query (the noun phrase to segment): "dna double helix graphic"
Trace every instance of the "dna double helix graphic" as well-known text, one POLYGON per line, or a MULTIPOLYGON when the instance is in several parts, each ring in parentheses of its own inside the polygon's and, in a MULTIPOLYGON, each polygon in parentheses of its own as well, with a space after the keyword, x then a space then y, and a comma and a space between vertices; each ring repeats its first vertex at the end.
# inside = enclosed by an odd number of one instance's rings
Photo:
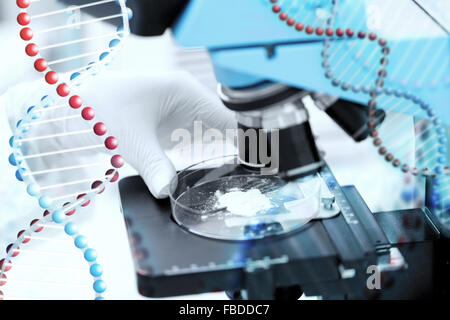
MULTIPOLYGON (((128 21, 132 13, 126 6, 124 0, 78 1, 79 4, 71 6, 50 0, 16 0, 20 11, 16 20, 21 27, 20 36, 25 42, 25 53, 31 60, 36 71, 42 74, 48 87, 43 89, 40 100, 27 102, 26 115, 18 121, 10 143, 12 151, 8 162, 17 167, 16 178, 25 183, 28 195, 36 198, 37 203, 44 212, 42 217, 32 220, 29 228, 20 231, 15 241, 6 247, 6 257, 0 261, 0 299, 19 298, 33 299, 32 295, 23 297, 22 292, 35 292, 34 298, 38 298, 42 287, 64 288, 68 286, 67 277, 83 283, 71 283, 81 297, 86 297, 86 286, 95 292, 95 299, 102 299, 107 286, 102 278, 103 269, 97 261, 98 253, 89 245, 87 237, 81 234, 77 226, 71 219, 76 212, 88 206, 96 196, 104 191, 108 184, 117 181, 119 177, 118 169, 124 165, 124 159, 116 152, 119 145, 116 137, 108 136, 106 124, 96 119, 95 108, 86 104, 77 93, 77 87, 96 81, 94 76, 103 70, 120 50, 129 31, 128 21), (85 272, 84 276, 74 276, 73 270, 85 272), (82 12, 93 10, 94 16, 82 12), (26 285, 26 290, 17 289, 21 285, 26 285), (91 285, 85 276, 93 279, 91 285), (30 267, 40 272, 30 272, 30 267)), ((59 298, 64 297, 65 290, 54 294, 59 298)))
POLYGON ((405 1, 383 3, 385 11, 395 14, 385 21, 379 16, 384 13, 377 11, 377 6, 368 6, 367 13, 376 10, 376 16, 361 20, 361 10, 355 7, 353 11, 350 3, 343 0, 328 1, 268 0, 272 11, 282 23, 293 30, 318 38, 323 38, 322 63, 325 77, 336 87, 345 92, 352 92, 356 95, 364 94, 369 96, 367 100, 369 120, 367 124, 371 131, 370 135, 379 154, 387 162, 406 173, 413 175, 434 178, 437 186, 433 192, 433 207, 440 209, 438 216, 448 222, 448 196, 446 196, 450 171, 447 157, 448 149, 447 129, 438 112, 426 101, 421 98, 422 90, 450 90, 450 79, 447 35, 442 33, 428 17, 421 17, 420 29, 417 28, 417 16, 411 15, 404 21, 401 17, 412 3, 405 1), (378 108, 386 111, 387 116, 382 125, 378 126, 379 121, 378 108), (371 29, 381 29, 382 36, 371 29), (400 42, 399 37, 407 39, 400 42))

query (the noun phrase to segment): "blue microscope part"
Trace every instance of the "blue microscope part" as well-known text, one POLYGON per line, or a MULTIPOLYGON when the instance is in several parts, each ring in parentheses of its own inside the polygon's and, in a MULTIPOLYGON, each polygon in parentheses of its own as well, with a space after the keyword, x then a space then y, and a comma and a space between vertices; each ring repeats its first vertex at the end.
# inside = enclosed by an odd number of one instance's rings
MULTIPOLYGON (((270 80, 313 91, 323 92, 366 105, 369 97, 362 92, 356 93, 350 90, 344 91, 332 85, 331 81, 324 76, 321 53, 323 48, 324 36, 308 35, 304 32, 296 32, 285 23, 281 23, 271 10, 271 3, 267 0, 244 1, 238 0, 191 0, 174 28, 174 34, 177 41, 182 47, 206 47, 210 52, 218 81, 229 87, 242 87, 254 84, 260 80, 270 80), (267 50, 267 45, 276 45, 273 55, 269 57, 267 50)), ((389 66, 400 66, 397 73, 413 77, 424 70, 427 65, 427 59, 422 59, 411 75, 410 67, 418 56, 413 54, 404 55, 406 48, 423 48, 426 41, 430 52, 440 53, 440 56, 432 58, 443 61, 442 65, 447 67, 450 76, 450 64, 445 61, 450 60, 450 37, 442 30, 442 35, 413 39, 414 43, 407 39, 386 37, 391 48, 395 48, 389 56, 389 66), (448 45, 449 50, 439 50, 448 45), (407 62, 402 61, 406 58, 407 62)), ((414 95, 431 105, 445 124, 450 123, 450 114, 447 110, 450 97, 450 81, 443 80, 433 85, 417 86, 406 88, 396 82, 391 81, 388 74, 385 87, 404 90, 414 90, 414 95)), ((335 27, 352 28, 357 29, 366 16, 366 9, 370 0, 351 1, 343 0, 339 2, 339 13, 336 18, 335 27), (359 13, 351 15, 356 9, 359 13)), ((352 63, 354 58, 348 54, 347 63, 352 63)), ((355 39, 346 41, 359 41, 355 39)), ((295 11, 295 7, 290 9, 295 11)))

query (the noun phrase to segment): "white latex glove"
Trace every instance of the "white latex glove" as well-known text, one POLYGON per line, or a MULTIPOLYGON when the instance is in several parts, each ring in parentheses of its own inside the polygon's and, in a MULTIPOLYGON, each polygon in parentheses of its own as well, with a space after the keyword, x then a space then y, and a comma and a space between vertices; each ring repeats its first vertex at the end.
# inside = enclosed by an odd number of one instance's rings
MULTIPOLYGON (((143 178, 152 194, 158 198, 168 197, 169 185, 176 174, 176 170, 164 151, 167 147, 172 132, 179 128, 190 128, 195 121, 202 121, 206 127, 217 129, 223 132, 236 126, 236 121, 233 112, 229 111, 214 94, 197 82, 190 74, 181 72, 157 76, 151 76, 144 74, 131 74, 114 72, 110 71, 94 77, 92 81, 75 89, 73 93, 81 96, 85 106, 94 107, 96 115, 96 121, 104 122, 108 128, 108 134, 116 137, 120 143, 117 152, 123 156, 126 162, 133 166, 143 178)), ((81 130, 92 127, 93 122, 67 122, 63 124, 65 131, 72 131, 81 130), (87 127, 72 127, 74 123, 78 126, 84 125, 87 127)), ((42 88, 42 83, 33 82, 10 90, 9 95, 20 94, 20 92, 30 92, 33 85, 42 88)), ((11 126, 18 121, 17 115, 11 116, 14 111, 9 110, 11 126)), ((78 137, 87 141, 80 141, 81 145, 95 144, 87 138, 78 137)), ((17 105, 17 102, 11 102, 8 106, 17 105)), ((62 128, 55 128, 55 132, 60 132, 62 128)), ((61 144, 56 148, 65 148, 61 144)))
POLYGON ((113 134, 119 141, 120 152, 126 161, 134 167, 140 173, 153 195, 158 198, 168 197, 169 185, 176 173, 175 168, 164 152, 164 148, 159 142, 169 141, 171 133, 176 129, 189 127, 196 121, 202 121, 205 126, 223 131, 234 128, 236 124, 234 113, 228 110, 214 94, 210 92, 194 79, 190 74, 182 72, 161 76, 150 76, 143 74, 111 73, 106 73, 95 79, 95 83, 102 83, 99 85, 85 87, 80 91, 80 95, 87 103, 95 108, 98 118, 105 122, 109 129, 109 133, 113 134))

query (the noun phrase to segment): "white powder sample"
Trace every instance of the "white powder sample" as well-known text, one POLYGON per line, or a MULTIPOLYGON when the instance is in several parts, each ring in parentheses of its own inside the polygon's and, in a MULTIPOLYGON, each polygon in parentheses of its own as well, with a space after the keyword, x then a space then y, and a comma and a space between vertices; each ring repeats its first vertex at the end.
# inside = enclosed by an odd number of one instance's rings
POLYGON ((226 193, 222 193, 217 191, 215 195, 217 199, 216 208, 221 208, 226 207, 229 212, 235 215, 244 216, 250 217, 257 214, 258 212, 270 209, 274 206, 273 205, 268 197, 261 193, 260 189, 251 189, 247 191, 231 191, 226 193))

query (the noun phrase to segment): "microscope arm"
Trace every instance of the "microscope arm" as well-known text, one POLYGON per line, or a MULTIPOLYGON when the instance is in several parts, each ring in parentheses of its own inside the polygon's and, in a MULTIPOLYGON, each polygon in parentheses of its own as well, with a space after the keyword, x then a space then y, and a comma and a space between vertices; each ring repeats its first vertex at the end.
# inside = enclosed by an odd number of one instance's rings
MULTIPOLYGON (((368 122, 372 119, 368 114, 369 110, 366 106, 333 96, 321 93, 314 93, 310 95, 318 108, 325 112, 350 136, 357 142, 364 141, 369 135, 371 130, 368 126, 368 122)), ((383 122, 386 116, 385 111, 378 109, 375 113, 373 118, 379 126, 383 122)))

